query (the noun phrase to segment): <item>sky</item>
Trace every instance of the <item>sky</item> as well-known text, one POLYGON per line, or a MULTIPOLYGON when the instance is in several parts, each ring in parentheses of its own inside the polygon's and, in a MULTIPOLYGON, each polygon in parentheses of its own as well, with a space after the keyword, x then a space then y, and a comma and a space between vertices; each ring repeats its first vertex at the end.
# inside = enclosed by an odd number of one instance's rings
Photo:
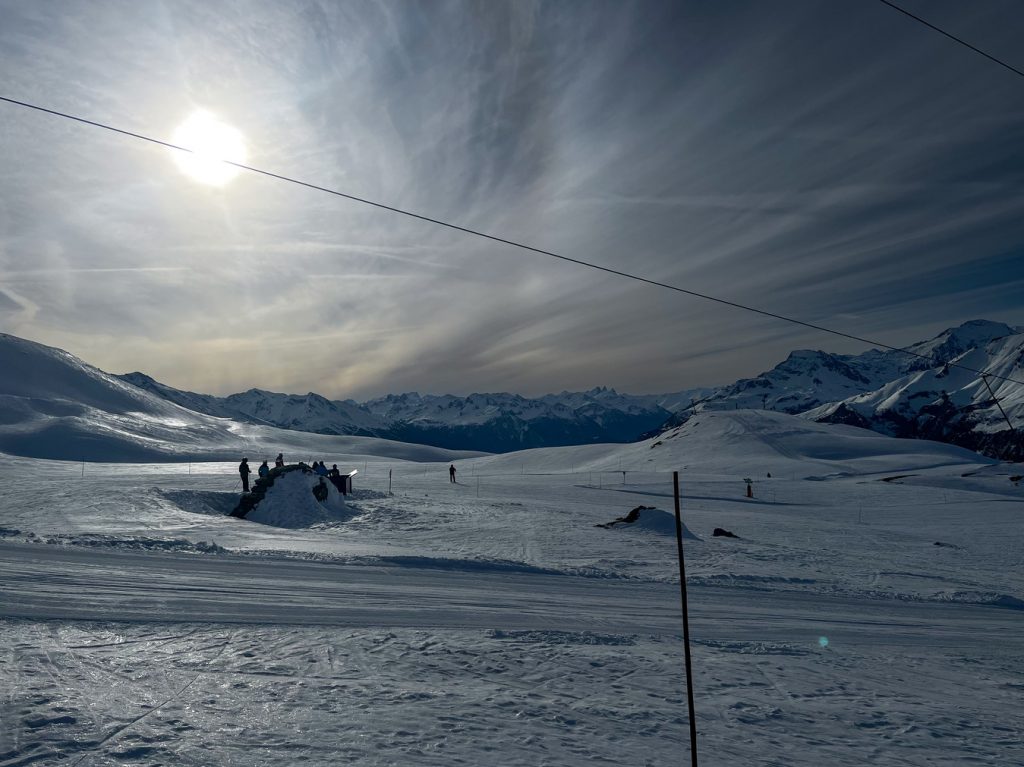
MULTIPOLYGON (((974 317, 1024 325, 1024 79, 873 0, 742 2, 726 0, 399 2, 0 1, 0 94, 164 140, 199 109, 241 131, 253 166, 576 258, 894 345, 910 344, 974 317)), ((388 393, 552 392, 610 386, 632 393, 668 392, 729 382, 770 368, 797 347, 859 353, 863 345, 446 229, 302 187, 244 172, 222 186, 205 185, 180 170, 170 149, 0 102, 0 331, 61 347, 109 372, 141 371, 178 388, 221 395, 250 388, 360 399, 388 393)), ((973 3, 902 0, 904 6, 1019 68, 1024 7, 1013 0, 973 3)))

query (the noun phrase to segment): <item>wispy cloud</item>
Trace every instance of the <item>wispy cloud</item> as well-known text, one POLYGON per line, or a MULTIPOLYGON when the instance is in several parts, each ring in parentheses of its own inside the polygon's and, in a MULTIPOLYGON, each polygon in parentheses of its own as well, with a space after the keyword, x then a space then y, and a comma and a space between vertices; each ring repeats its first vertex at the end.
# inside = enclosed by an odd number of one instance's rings
MULTIPOLYGON (((710 294, 901 344, 976 315, 1024 324, 1019 290, 1024 220, 1019 83, 984 60, 873 5, 796 0, 784 9, 758 2, 390 2, 187 2, 176 3, 8 4, 0 32, 0 59, 7 94, 166 138, 195 107, 207 109, 247 134, 252 164, 381 202, 710 294)), ((198 186, 179 172, 167 151, 6 106, 1 108, 0 319, 10 331, 63 346, 110 370, 142 369, 185 388, 223 392, 256 386, 360 397, 400 389, 541 391, 609 384, 636 391, 669 390, 752 375, 796 346, 851 347, 799 328, 604 275, 248 173, 220 190, 198 186)), ((1012 5, 977 7, 939 1, 927 9, 938 21, 996 51, 1013 52, 1023 11, 1012 5)))

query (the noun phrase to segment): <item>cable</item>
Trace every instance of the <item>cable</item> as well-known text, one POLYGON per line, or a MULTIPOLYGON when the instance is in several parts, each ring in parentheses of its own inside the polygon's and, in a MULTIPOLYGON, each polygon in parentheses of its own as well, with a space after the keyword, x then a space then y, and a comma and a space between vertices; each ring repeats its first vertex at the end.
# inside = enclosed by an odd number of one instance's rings
MULTIPOLYGON (((879 347, 925 360, 934 365, 933 359, 929 356, 816 324, 684 288, 638 275, 560 254, 371 200, 230 160, 220 160, 226 164, 247 171, 339 197, 418 220, 595 270, 761 315, 868 345, 879 347)), ((118 128, 99 122, 0 95, 0 101, 67 119, 179 151, 194 153, 191 149, 141 134, 118 128)), ((1024 386, 1024 382, 949 361, 948 366, 1024 386)))
POLYGON ((888 0, 878 0, 883 4, 926 26, 931 29, 979 54, 984 57, 1018 75, 1024 77, 1024 71, 1019 69, 984 51, 962 39, 946 31, 888 0))

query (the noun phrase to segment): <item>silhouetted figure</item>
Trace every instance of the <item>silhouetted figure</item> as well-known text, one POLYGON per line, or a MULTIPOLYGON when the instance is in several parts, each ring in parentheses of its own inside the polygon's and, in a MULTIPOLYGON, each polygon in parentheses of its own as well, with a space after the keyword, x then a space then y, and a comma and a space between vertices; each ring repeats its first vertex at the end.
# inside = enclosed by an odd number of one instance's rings
POLYGON ((332 469, 328 470, 327 477, 336 488, 341 495, 347 495, 346 490, 345 481, 340 472, 336 464, 332 464, 332 469))
POLYGON ((323 461, 318 462, 314 462, 313 471, 320 476, 328 476, 328 471, 323 461))
POLYGON ((257 472, 259 477, 263 478, 267 477, 270 471, 267 460, 264 460, 258 468, 257 472))
POLYGON ((238 468, 241 478, 243 488, 243 492, 248 493, 249 491, 249 476, 251 472, 250 468, 248 465, 247 458, 243 458, 238 468))
POLYGON ((453 464, 449 466, 450 483, 457 483, 455 478, 456 474, 456 469, 453 464))
POLYGON ((283 453, 279 453, 275 460, 275 468, 282 468, 284 465, 283 453))

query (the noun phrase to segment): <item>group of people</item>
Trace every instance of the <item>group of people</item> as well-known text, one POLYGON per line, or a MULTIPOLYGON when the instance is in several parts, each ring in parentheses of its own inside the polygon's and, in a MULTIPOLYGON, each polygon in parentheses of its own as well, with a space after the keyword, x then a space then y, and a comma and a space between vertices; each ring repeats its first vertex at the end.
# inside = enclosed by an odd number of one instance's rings
MULTIPOLYGON (((238 468, 244 493, 249 491, 249 476, 252 472, 249 466, 247 457, 244 457, 241 462, 238 468)), ((264 460, 258 468, 257 473, 260 478, 264 478, 268 476, 270 472, 270 468, 268 464, 268 460, 264 460)), ((280 452, 275 460, 275 468, 280 468, 284 466, 283 454, 280 452)))
POLYGON ((346 490, 345 483, 336 464, 332 464, 332 469, 327 469, 323 461, 314 461, 312 464, 312 471, 319 476, 328 478, 341 494, 346 494, 346 490))
MULTIPOLYGON (((309 467, 312 472, 322 477, 326 477, 342 494, 346 494, 346 486, 336 463, 329 470, 323 461, 313 461, 309 467)), ((248 464, 248 458, 244 457, 238 468, 241 479, 243 492, 248 493, 250 490, 249 477, 252 472, 248 464)), ((260 479, 268 476, 271 470, 266 459, 258 468, 257 472, 260 479)), ((282 468, 284 464, 283 454, 279 453, 275 461, 275 468, 282 468)))
MULTIPOLYGON (((346 494, 346 486, 337 464, 333 464, 331 469, 327 469, 323 461, 313 461, 310 467, 311 471, 319 476, 328 478, 341 494, 346 494)), ((241 462, 238 468, 244 493, 250 492, 249 476, 252 472, 249 466, 247 456, 241 462)), ((260 479, 268 476, 270 472, 268 461, 264 460, 258 468, 257 472, 260 479)), ((450 482, 455 483, 456 468, 453 464, 448 467, 450 482)), ((282 468, 284 464, 283 454, 279 453, 275 461, 275 468, 282 468)))

